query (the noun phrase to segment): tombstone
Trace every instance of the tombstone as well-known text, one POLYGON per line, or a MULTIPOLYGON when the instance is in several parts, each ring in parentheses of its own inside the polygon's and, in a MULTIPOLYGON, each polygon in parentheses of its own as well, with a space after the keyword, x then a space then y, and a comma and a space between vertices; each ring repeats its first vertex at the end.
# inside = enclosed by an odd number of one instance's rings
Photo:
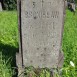
POLYGON ((71 3, 73 11, 76 11, 76 7, 75 3, 71 3))
POLYGON ((68 8, 71 12, 75 12, 76 10, 76 5, 73 3, 68 2, 68 8))
POLYGON ((65 8, 69 7, 68 6, 68 4, 67 0, 65 0, 65 8))
POLYGON ((0 1, 0 11, 2 11, 2 6, 0 1))
POLYGON ((54 68, 61 68, 63 64, 63 52, 61 50, 62 37, 63 33, 64 19, 65 9, 65 5, 64 0, 18 0, 18 13, 19 21, 18 19, 19 27, 19 37, 20 35, 19 42, 19 52, 16 56, 17 65, 19 69, 19 73, 20 73, 25 70, 22 69, 25 67, 33 66, 35 68, 44 68, 46 67, 51 69, 54 68))
POLYGON ((75 0, 67 0, 67 7, 70 11, 75 13, 76 9, 76 7, 75 0))

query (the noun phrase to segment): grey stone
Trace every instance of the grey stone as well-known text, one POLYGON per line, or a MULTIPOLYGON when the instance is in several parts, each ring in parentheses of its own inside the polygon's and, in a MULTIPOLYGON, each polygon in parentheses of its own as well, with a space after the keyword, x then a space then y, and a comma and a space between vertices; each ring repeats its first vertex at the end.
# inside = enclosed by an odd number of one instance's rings
POLYGON ((67 9, 68 5, 67 0, 65 0, 65 6, 67 9))
POLYGON ((2 6, 0 1, 0 11, 2 11, 2 6))
POLYGON ((20 49, 19 54, 20 54, 22 59, 20 60, 22 61, 21 64, 19 63, 16 64, 24 65, 26 67, 30 66, 34 66, 36 68, 46 68, 44 67, 51 68, 56 68, 63 64, 63 53, 62 55, 60 51, 61 47, 62 37, 63 32, 64 18, 64 10, 65 12, 64 7, 65 9, 64 4, 64 0, 19 0, 18 3, 18 8, 19 25, 20 46, 19 45, 20 49), (60 62, 61 64, 58 63, 60 62))

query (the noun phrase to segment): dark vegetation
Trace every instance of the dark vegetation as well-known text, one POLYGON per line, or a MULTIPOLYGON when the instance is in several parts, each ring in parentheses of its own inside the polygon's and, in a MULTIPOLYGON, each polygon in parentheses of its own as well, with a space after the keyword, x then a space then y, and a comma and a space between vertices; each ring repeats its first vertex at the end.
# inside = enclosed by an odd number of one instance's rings
MULTIPOLYGON (((3 9, 6 10, 16 10, 17 8, 17 0, 0 0, 0 1, 2 4, 3 9)), ((73 3, 77 4, 77 0, 66 0, 69 2, 75 2, 73 3)))
POLYGON ((17 8, 17 0, 0 0, 0 1, 2 4, 2 8, 5 10, 16 10, 17 8))

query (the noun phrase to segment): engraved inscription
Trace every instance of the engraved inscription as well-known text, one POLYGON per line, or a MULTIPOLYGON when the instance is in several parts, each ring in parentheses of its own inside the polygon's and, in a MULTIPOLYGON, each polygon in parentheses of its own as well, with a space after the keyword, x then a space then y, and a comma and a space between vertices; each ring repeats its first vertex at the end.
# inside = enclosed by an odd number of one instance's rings
POLYGON ((25 11, 25 17, 28 18, 34 18, 35 15, 37 18, 58 18, 59 14, 59 11, 54 11, 50 12, 46 11, 43 12, 39 11, 25 11))
POLYGON ((22 42, 23 58, 23 65, 26 66, 33 66, 37 68, 38 67, 42 68, 44 67, 53 68, 51 67, 56 68, 58 65, 58 61, 61 42, 62 34, 63 18, 63 0, 21 0, 21 23, 22 42))

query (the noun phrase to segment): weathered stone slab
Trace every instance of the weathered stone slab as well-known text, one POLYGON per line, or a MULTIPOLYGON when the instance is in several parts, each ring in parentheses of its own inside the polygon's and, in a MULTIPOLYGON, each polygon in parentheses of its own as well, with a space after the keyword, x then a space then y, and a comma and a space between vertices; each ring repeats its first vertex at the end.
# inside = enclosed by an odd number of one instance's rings
POLYGON ((22 60, 22 62, 25 67, 30 66, 34 66, 35 68, 39 67, 42 68, 46 67, 51 68, 57 68, 59 64, 60 58, 60 53, 62 37, 63 30, 63 26, 64 12, 64 0, 21 0, 20 11, 21 12, 20 15, 20 35, 21 35, 20 39, 22 60))
POLYGON ((0 11, 2 11, 2 6, 0 1, 0 11))

